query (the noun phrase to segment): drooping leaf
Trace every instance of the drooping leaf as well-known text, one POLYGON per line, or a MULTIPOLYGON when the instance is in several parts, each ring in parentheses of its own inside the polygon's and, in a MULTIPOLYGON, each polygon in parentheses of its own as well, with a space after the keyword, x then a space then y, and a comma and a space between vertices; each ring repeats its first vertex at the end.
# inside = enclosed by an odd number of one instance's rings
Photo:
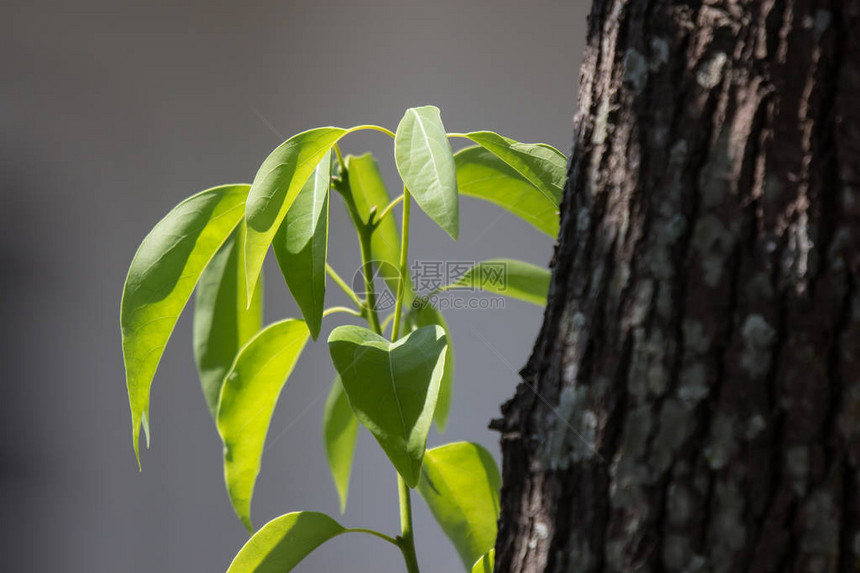
POLYGON ((521 261, 510 259, 490 259, 476 264, 454 282, 438 290, 463 289, 469 289, 480 290, 526 301, 542 306, 546 304, 551 275, 549 270, 521 261))
POLYGON ((336 377, 334 381, 326 402, 323 419, 323 429, 326 452, 330 470, 339 496, 341 514, 345 511, 348 493, 353 458, 358 432, 358 421, 351 409, 339 378, 336 377))
POLYGON ((134 451, 139 463, 139 437, 141 424, 149 442, 149 408, 151 383, 164 349, 178 319, 204 269, 240 222, 249 185, 227 185, 206 190, 185 200, 166 215, 144 239, 132 261, 125 283, 121 305, 122 343, 132 423, 134 451))
POLYGON ((471 573, 493 573, 494 569, 494 564, 495 550, 492 549, 479 559, 474 565, 471 570, 471 573))
POLYGON ((418 490, 428 505, 435 518, 458 551, 467 571, 487 552, 494 546, 497 532, 496 522, 499 516, 499 498, 501 479, 494 460, 489 452, 477 444, 465 442, 458 442, 431 449, 426 452, 418 490))
POLYGON ((370 430, 397 470, 410 487, 415 487, 418 481, 428 433, 436 403, 443 371, 447 343, 443 328, 435 325, 424 327, 392 342, 362 327, 347 325, 334 329, 329 338, 329 349, 351 407, 359 421, 370 430))
POLYGON ((456 241, 459 233, 459 207, 455 164, 452 151, 441 118, 439 109, 434 106, 425 106, 407 110, 396 131, 395 144, 395 159, 398 170, 406 186, 423 211, 456 241))
MULTIPOLYGON (((357 208, 363 220, 367 220, 371 209, 375 206, 378 214, 389 204, 390 199, 376 161, 372 154, 368 153, 360 156, 347 156, 346 161, 349 182, 357 208)), ((371 242, 372 255, 378 268, 378 275, 385 280, 392 294, 396 294, 398 286, 399 272, 400 238, 395 216, 389 214, 374 231, 371 242)), ((411 282, 407 275, 404 301, 408 303, 412 298, 411 282)))
POLYGON ((268 248, 286 215, 305 183, 321 160, 331 151, 334 144, 351 130, 334 127, 324 127, 309 130, 293 136, 274 150, 262 164, 256 175, 248 195, 245 217, 246 225, 246 278, 250 291, 256 283, 268 248))
POLYGON ((255 483, 259 470, 266 436, 276 403, 282 389, 308 339, 309 331, 303 320, 287 319, 270 325, 261 331, 242 348, 225 379, 220 398, 217 420, 218 429, 224 444, 225 479, 229 497, 236 513, 249 530, 253 530, 250 518, 250 507, 255 483))
POLYGON ((322 513, 305 511, 285 514, 269 522, 250 538, 236 556, 226 573, 287 573, 319 546, 330 539, 349 531, 333 519, 322 513))
POLYGON ((567 174, 567 158, 560 152, 547 144, 535 144, 521 143, 514 140, 489 131, 465 133, 466 137, 496 155, 534 185, 556 206, 560 205, 567 174))
POLYGON ((331 152, 324 156, 300 191, 285 217, 273 241, 273 247, 279 266, 289 288, 304 317, 313 339, 317 338, 321 327, 325 296, 326 274, 325 268, 327 252, 328 236, 329 191, 331 176, 331 152))
POLYGON ((203 393, 213 419, 216 419, 219 396, 225 376, 242 346, 261 329, 262 315, 262 282, 260 280, 249 307, 247 303, 246 283, 244 275, 244 229, 241 221, 227 241, 216 254, 202 273, 197 286, 195 299, 193 335, 194 354, 203 393))
POLYGON ((485 200, 495 204, 523 219, 539 230, 552 237, 558 237, 559 221, 558 204, 549 199, 533 184, 497 156, 480 146, 472 146, 457 152, 454 157, 457 170, 457 183, 460 194, 485 200))
POLYGON ((444 369, 434 415, 434 421, 440 433, 444 433, 449 416, 453 390, 454 370, 454 351, 451 336, 446 322, 442 314, 435 308, 427 302, 422 303, 416 300, 406 317, 406 322, 408 330, 414 330, 421 327, 434 324, 443 327, 447 340, 447 349, 445 358, 444 369))

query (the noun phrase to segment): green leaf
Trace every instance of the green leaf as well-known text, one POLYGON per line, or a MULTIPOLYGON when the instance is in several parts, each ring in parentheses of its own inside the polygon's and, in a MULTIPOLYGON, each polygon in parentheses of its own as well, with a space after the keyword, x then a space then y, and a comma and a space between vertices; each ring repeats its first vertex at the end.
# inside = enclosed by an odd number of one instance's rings
POLYGON ((341 514, 345 511, 348 493, 353 458, 358 432, 358 421, 352 411, 340 380, 337 376, 334 381, 326 402, 323 419, 323 427, 326 453, 331 473, 339 496, 341 514))
POLYGON ((259 472, 266 435, 278 397, 308 339, 309 333, 306 323, 297 319, 288 319, 270 325, 260 332, 242 348, 226 377, 221 393, 217 419, 217 426, 224 444, 225 478, 229 497, 236 513, 249 530, 253 530, 250 518, 250 507, 256 478, 259 472))
POLYGON ((186 199, 166 215, 144 239, 132 261, 125 283, 121 305, 121 324, 123 352, 132 422, 134 452, 139 462, 139 437, 142 424, 149 444, 149 409, 151 384, 168 339, 203 270, 240 222, 249 185, 228 185, 210 189, 186 199))
MULTIPOLYGON (((367 220, 371 209, 375 206, 378 214, 391 202, 376 161, 372 154, 367 153, 360 156, 347 156, 346 163, 349 182, 358 211, 363 220, 367 220)), ((376 228, 371 239, 372 254, 380 277, 385 280, 392 294, 396 294, 398 286, 399 273, 400 237, 395 217, 390 213, 376 228)), ((406 276, 405 302, 412 301, 412 292, 411 281, 406 276)))
POLYGON ((286 514, 272 520, 255 533, 237 554, 226 573, 288 573, 302 560, 323 543, 348 531, 329 516, 321 513, 304 511, 286 514))
POLYGON ((441 118, 439 109, 434 106, 426 106, 407 110, 396 131, 395 144, 395 159, 398 170, 407 188, 425 213, 453 238, 457 240, 459 232, 459 208, 455 165, 452 152, 441 118))
POLYGON ((567 158, 560 152, 547 144, 532 144, 522 143, 489 131, 466 133, 466 137, 496 155, 534 185, 556 206, 560 205, 567 174, 567 158))
POLYGON ((434 420, 440 433, 444 433, 449 415, 453 389, 454 371, 454 351, 450 334, 447 324, 441 312, 428 303, 420 304, 417 300, 410 310, 406 317, 407 328, 412 330, 429 325, 438 325, 443 328, 447 339, 447 349, 444 366, 444 370, 434 415, 434 420))
POLYGON ((248 195, 245 218, 247 224, 246 235, 246 278, 250 291, 257 282, 267 250, 288 211, 306 182, 323 157, 327 155, 340 138, 351 131, 335 127, 324 127, 306 131, 292 137, 275 149, 262 164, 256 175, 248 195))
POLYGON ((456 281, 439 289, 441 291, 453 289, 471 289, 480 290, 509 297, 544 306, 548 294, 551 274, 549 270, 521 261, 510 259, 492 259, 478 263, 467 271, 456 281))
POLYGON ((475 562, 494 546, 497 532, 497 522, 499 515, 499 498, 501 479, 494 460, 489 452, 477 444, 465 442, 458 442, 427 450, 418 489, 440 526, 455 546, 467 570, 471 569, 475 562))
POLYGON ((471 573, 493 573, 494 569, 494 564, 495 550, 492 549, 479 559, 474 565, 471 570, 471 573))
POLYGON ((212 259, 201 275, 197 285, 195 300, 193 334, 194 354, 203 393, 213 419, 217 416, 218 401, 225 376, 242 346, 261 329, 262 315, 262 282, 259 282, 249 307, 247 303, 246 282, 244 276, 244 225, 240 222, 227 241, 212 259))
POLYGON ((497 156, 480 146, 472 146, 455 153, 455 160, 459 193, 491 202, 523 219, 539 230, 552 237, 557 237, 559 228, 559 211, 558 204, 548 198, 533 184, 497 156))
POLYGON ((443 329, 438 326, 423 327, 392 343, 363 327, 348 325, 333 329, 328 341, 333 363, 339 374, 351 407, 359 421, 370 430, 397 470, 410 487, 415 487, 418 481, 428 433, 436 403, 443 371, 447 342, 443 329))
POLYGON ((331 177, 331 154, 329 151, 322 159, 304 185, 287 213, 273 241, 273 247, 279 266, 289 288, 301 311, 314 340, 319 336, 324 308, 326 273, 325 268, 327 252, 328 231, 329 193, 331 177))

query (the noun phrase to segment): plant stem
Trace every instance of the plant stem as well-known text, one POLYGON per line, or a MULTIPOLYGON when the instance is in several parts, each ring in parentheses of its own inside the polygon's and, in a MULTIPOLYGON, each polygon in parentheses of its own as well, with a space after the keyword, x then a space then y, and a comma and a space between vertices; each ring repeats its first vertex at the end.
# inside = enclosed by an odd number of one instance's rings
POLYGON ((327 262, 326 264, 326 272, 334 281, 352 300, 360 308, 364 308, 364 303, 348 285, 327 262))
MULTIPOLYGON (((337 188, 343 198, 358 234, 367 299, 365 317, 371 329, 378 334, 382 334, 376 307, 376 297, 373 279, 373 271, 371 239, 375 226, 369 221, 362 220, 351 191, 345 166, 342 163, 337 188)), ((402 552, 408 573, 420 573, 415 550, 412 526, 411 495, 409 488, 400 474, 397 475, 400 507, 401 533, 396 542, 402 552)), ((405 274, 408 270, 408 241, 410 198, 407 191, 404 187, 404 202, 402 239, 400 261, 400 275, 392 331, 392 341, 399 335, 399 327, 405 288, 405 274)), ((385 131, 393 137, 393 133, 383 128, 377 128, 385 131)), ((373 129, 376 126, 365 126, 373 129)))
POLYGON ((361 312, 351 308, 343 306, 335 306, 324 310, 322 316, 325 317, 335 313, 345 313, 350 314, 357 317, 362 317, 363 315, 361 312))
POLYGON ((368 130, 374 130, 385 134, 392 138, 395 138, 395 133, 381 126, 375 125, 367 124, 354 127, 349 131, 368 130))
POLYGON ((374 224, 377 225, 386 217, 397 204, 404 200, 404 195, 400 195, 386 206, 381 213, 377 215, 374 221, 374 224))
POLYGON ((400 255, 400 264, 398 286, 392 329, 392 341, 396 340, 400 333, 400 326, 405 287, 405 278, 408 271, 408 256, 409 234, 410 212, 410 195, 408 190, 404 186, 403 201, 402 226, 402 233, 400 255))
POLYGON ((377 537, 395 545, 399 547, 401 546, 397 540, 379 532, 371 529, 363 528, 347 528, 345 532, 358 533, 365 533, 377 537))
POLYGON ((412 529, 411 494, 409 487, 398 473, 398 487, 400 504, 401 534, 398 538, 398 544, 404 557, 408 573, 420 573, 417 560, 414 543, 414 537, 412 529))

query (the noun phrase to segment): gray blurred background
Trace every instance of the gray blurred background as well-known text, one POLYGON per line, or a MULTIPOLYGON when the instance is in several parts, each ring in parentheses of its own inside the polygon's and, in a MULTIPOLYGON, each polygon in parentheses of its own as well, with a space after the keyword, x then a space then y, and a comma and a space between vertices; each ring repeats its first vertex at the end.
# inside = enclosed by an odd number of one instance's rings
MULTIPOLYGON (((152 449, 143 452, 141 474, 134 460, 121 354, 118 312, 123 280, 135 248, 154 223, 183 198, 219 183, 249 181, 268 152, 291 134, 316 126, 376 123, 394 128, 407 106, 438 104, 448 131, 494 130, 519 140, 548 142, 568 153, 588 1, 536 1, 218 2, 36 1, 2 0, 0 48, 0 299, 2 374, 0 401, 0 551, 3 571, 158 572, 223 571, 247 537, 228 503, 223 484, 220 443, 199 390, 191 350, 190 313, 184 314, 161 363, 152 391, 152 449)), ((333 372, 323 340, 339 318, 326 321, 320 342, 309 346, 282 394, 271 427, 252 511, 256 525, 288 511, 311 509, 337 515, 337 498, 325 461, 320 429, 321 412, 333 372)), ((454 404, 447 434, 431 434, 429 445, 461 440, 479 441, 498 457, 497 435, 486 427, 512 392, 542 319, 539 307, 509 300, 505 310, 448 312, 457 359, 454 404)), ((411 255, 424 260, 479 260, 503 255, 545 265, 552 255, 552 240, 491 205, 463 199, 461 239, 456 244, 422 215, 415 215, 411 255)), ((396 475, 374 441, 361 433, 344 524, 398 532, 396 475)), ((400 553, 372 537, 355 535, 335 539, 302 563, 297 571, 401 572, 400 553)), ((419 560, 427 573, 461 570, 460 560, 419 500, 415 503, 419 560)), ((345 276, 354 271, 359 251, 341 203, 333 200, 329 262, 345 276)), ((272 260, 266 265, 266 321, 298 315, 272 260)), ((389 142, 381 134, 359 135, 343 141, 344 152, 375 151, 393 188, 395 182, 389 142)), ((329 280, 330 305, 344 299, 329 280)))

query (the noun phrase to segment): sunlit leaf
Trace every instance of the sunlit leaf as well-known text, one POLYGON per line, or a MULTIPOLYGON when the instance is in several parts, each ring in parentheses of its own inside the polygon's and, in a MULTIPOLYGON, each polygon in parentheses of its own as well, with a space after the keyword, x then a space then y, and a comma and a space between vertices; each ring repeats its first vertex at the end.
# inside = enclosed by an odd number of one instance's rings
POLYGON ((434 106, 425 106, 407 110, 396 131, 395 144, 395 159, 398 170, 406 186, 423 211, 456 241, 459 233, 459 207, 455 166, 452 151, 441 118, 439 109, 434 106))
POLYGON ((238 553, 226 573, 287 573, 314 550, 328 540, 349 531, 328 516, 321 513, 304 511, 286 514, 271 521, 254 534, 238 553))
POLYGON ((227 241, 216 254, 202 273, 197 285, 195 300, 193 330, 194 354, 203 393, 213 419, 217 416, 218 401, 224 378, 240 349, 261 328, 262 314, 262 282, 259 282, 250 305, 247 304, 246 282, 244 275, 244 229, 241 221, 227 241))
POLYGON ((414 330, 421 327, 434 324, 443 327, 447 340, 447 349, 445 359, 443 376, 440 385, 439 393, 434 414, 434 421, 441 434, 445 431, 450 411, 453 390, 454 372, 454 351, 452 341, 447 324, 441 312, 428 303, 422 303, 416 300, 406 317, 406 322, 408 330, 414 330))
POLYGON ((270 325, 261 331, 242 348, 226 377, 221 393, 217 418, 217 424, 224 446, 225 479, 229 497, 236 513, 249 530, 253 530, 250 518, 250 508, 255 482, 259 471, 266 435, 278 397, 287 379, 294 367, 309 336, 309 331, 303 320, 288 319, 270 325))
POLYGON ((497 522, 499 515, 499 498, 501 479, 494 460, 489 452, 479 445, 466 442, 459 442, 431 449, 426 452, 418 490, 445 533, 455 546, 467 571, 487 552, 494 546, 497 532, 497 522))
POLYGON ((559 224, 559 209, 558 204, 546 197, 537 187, 494 154, 480 146, 472 146, 455 153, 455 162, 457 170, 457 183, 460 194, 485 200, 495 204, 523 219, 539 230, 554 238, 558 236, 559 224))
POLYGON ((395 467, 411 488, 417 484, 429 429, 435 408, 444 368, 444 359, 447 345, 444 330, 438 325, 423 327, 392 343, 367 329, 350 325, 334 329, 329 338, 329 348, 334 365, 339 374, 351 407, 359 421, 370 430, 395 467))
POLYGON ((495 550, 492 549, 479 559, 474 565, 471 570, 471 573, 493 573, 494 569, 494 564, 495 550))
POLYGON ((134 450, 139 463, 139 437, 141 424, 149 442, 149 409, 151 384, 164 349, 178 319, 204 269, 231 234, 241 220, 249 185, 227 185, 204 191, 182 202, 165 216, 144 239, 132 261, 125 283, 121 306, 121 324, 126 380, 131 412, 134 450))
POLYGON ((345 511, 348 493, 353 458, 358 432, 358 421, 351 409, 339 378, 335 378, 326 402, 323 419, 323 429, 326 452, 330 470, 339 496, 341 514, 345 511))
POLYGON ((522 143, 489 131, 480 131, 465 134, 466 137, 496 155, 534 185, 556 206, 560 205, 567 174, 567 158, 560 152, 547 144, 536 144, 522 143))
POLYGON ((509 297, 544 306, 548 294, 551 275, 549 269, 542 268, 525 262, 511 259, 493 259, 478 263, 472 267, 458 279, 452 283, 438 290, 463 289, 480 290, 509 297))
POLYGON ((331 153, 326 153, 304 185, 287 213, 273 241, 273 247, 279 266, 289 288, 301 311, 313 338, 317 338, 321 327, 325 296, 326 276, 325 266, 327 253, 328 235, 329 191, 331 176, 331 153))
MULTIPOLYGON (((358 211, 363 220, 368 220, 371 208, 376 207, 377 214, 381 213, 391 200, 387 191, 376 161, 372 154, 367 153, 360 156, 347 156, 346 161, 349 182, 358 211)), ((400 239, 396 217, 391 213, 379 223, 372 236, 371 245, 373 259, 378 268, 378 275, 385 280, 391 293, 397 293, 399 273, 400 239)), ((407 278, 404 300, 408 303, 412 298, 411 281, 407 278)))
POLYGON ((255 177, 248 196, 245 218, 246 224, 246 278, 250 290, 256 284, 268 248, 286 215, 305 183, 319 163, 332 149, 335 143, 350 130, 334 127, 324 127, 309 130, 293 136, 274 150, 261 165, 255 177))

